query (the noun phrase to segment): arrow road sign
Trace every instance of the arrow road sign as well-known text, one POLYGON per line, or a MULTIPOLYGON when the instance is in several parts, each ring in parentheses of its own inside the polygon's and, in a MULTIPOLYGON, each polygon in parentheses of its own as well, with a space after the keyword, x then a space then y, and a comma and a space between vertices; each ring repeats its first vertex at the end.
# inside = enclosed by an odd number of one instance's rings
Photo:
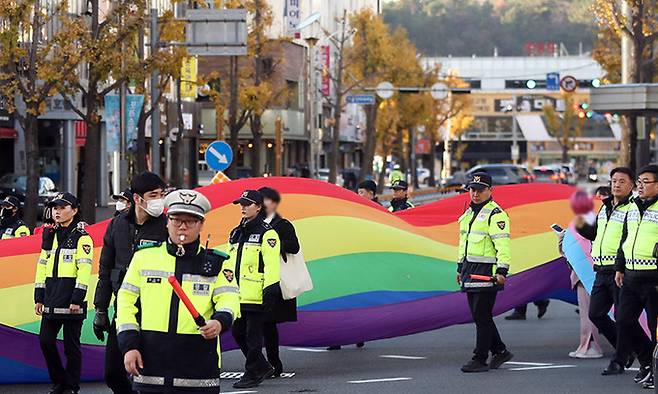
POLYGON ((233 157, 233 153, 230 145, 223 141, 215 141, 208 146, 205 153, 205 160, 209 167, 216 171, 222 171, 229 167, 232 161, 233 157))
POLYGON ((345 101, 349 104, 366 105, 371 105, 375 104, 375 99, 374 95, 369 94, 366 94, 362 95, 355 95, 347 96, 345 101))
POLYGON ((560 74, 558 73, 547 73, 546 78, 546 89, 550 91, 559 91, 560 87, 560 74))

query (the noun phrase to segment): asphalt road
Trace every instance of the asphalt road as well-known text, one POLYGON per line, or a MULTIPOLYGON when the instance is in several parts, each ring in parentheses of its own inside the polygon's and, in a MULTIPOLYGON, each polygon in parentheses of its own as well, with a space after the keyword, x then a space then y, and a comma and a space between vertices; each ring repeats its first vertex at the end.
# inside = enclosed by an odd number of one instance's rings
MULTIPOLYGON (((576 349, 579 338, 579 319, 574 306, 553 300, 546 316, 537 321, 534 305, 528 308, 528 320, 510 322, 499 317, 497 322, 503 339, 515 356, 511 363, 505 364, 499 370, 476 374, 462 374, 458 368, 471 356, 474 333, 474 325, 462 325, 400 338, 370 342, 362 349, 350 346, 338 351, 286 348, 281 351, 286 372, 295 374, 291 377, 267 381, 257 389, 238 391, 231 388, 234 379, 224 379, 222 388, 224 393, 402 393, 485 393, 489 394, 556 393, 617 393, 648 392, 633 383, 634 370, 620 376, 602 377, 599 372, 607 365, 607 359, 579 360, 568 358, 568 352, 576 349)), ((47 385, 1 386, 0 391, 5 394, 30 393, 47 393, 47 385)), ((223 355, 224 372, 241 371, 243 359, 239 352, 231 351, 223 355)), ((91 394, 110 393, 102 384, 84 384, 80 393, 91 394)), ((610 353, 610 348, 606 345, 606 358, 610 353)))

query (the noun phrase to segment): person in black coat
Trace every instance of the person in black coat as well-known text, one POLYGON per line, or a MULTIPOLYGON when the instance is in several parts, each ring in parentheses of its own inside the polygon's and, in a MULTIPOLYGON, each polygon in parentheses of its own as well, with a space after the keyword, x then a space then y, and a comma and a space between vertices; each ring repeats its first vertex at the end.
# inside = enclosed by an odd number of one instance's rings
MULTIPOLYGON (((278 323, 297 321, 296 299, 285 300, 281 297, 266 314, 263 330, 265 347, 268 360, 275 370, 273 377, 279 377, 283 371, 283 367, 279 355, 279 337, 277 327, 278 323)), ((281 200, 280 194, 275 189, 264 187, 258 190, 262 194, 266 217, 264 221, 268 223, 272 226, 279 236, 281 244, 281 253, 284 260, 287 254, 297 254, 300 250, 300 245, 294 227, 292 223, 280 216, 276 211, 281 200)))

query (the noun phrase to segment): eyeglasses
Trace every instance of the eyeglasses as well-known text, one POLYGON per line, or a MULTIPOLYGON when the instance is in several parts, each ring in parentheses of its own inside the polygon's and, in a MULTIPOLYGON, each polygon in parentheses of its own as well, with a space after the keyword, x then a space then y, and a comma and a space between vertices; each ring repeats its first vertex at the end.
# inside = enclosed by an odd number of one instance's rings
POLYGON ((646 186, 650 184, 657 183, 658 183, 658 181, 653 181, 639 180, 639 178, 636 182, 636 186, 646 186))
POLYGON ((201 222, 201 220, 195 219, 184 220, 179 218, 169 217, 169 221, 176 227, 180 227, 184 225, 189 228, 189 227, 193 227, 197 225, 201 222))

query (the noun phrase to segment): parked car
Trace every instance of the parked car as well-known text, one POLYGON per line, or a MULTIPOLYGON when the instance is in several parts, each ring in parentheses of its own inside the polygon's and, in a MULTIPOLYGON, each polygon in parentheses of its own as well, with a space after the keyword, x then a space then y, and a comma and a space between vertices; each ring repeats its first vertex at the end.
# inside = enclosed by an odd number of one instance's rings
POLYGON ((559 170, 546 166, 541 167, 537 167, 533 169, 533 173, 536 178, 536 182, 547 183, 561 183, 560 174, 559 170))
POLYGON ((209 168, 206 161, 198 161, 198 180, 199 186, 205 186, 210 185, 211 182, 216 173, 216 172, 209 168))
MULTIPOLYGON (((27 177, 23 175, 7 174, 0 178, 0 199, 4 198, 5 196, 12 195, 18 198, 22 202, 24 203, 26 197, 27 177)), ((39 212, 41 212, 46 202, 56 196, 57 192, 57 189, 54 182, 49 177, 39 177, 39 187, 38 196, 39 212)))
POLYGON ((423 184, 427 185, 429 184, 430 174, 430 170, 426 168, 417 168, 417 175, 419 184, 423 184))
POLYGON ((466 179, 470 179, 474 173, 481 172, 485 172, 491 176, 493 185, 504 185, 529 183, 534 181, 534 177, 528 170, 521 166, 512 164, 488 164, 484 165, 478 165, 469 170, 466 174, 466 179))
POLYGON ((457 171, 452 175, 446 178, 441 179, 441 187, 448 188, 446 187, 464 186, 467 180, 466 173, 461 171, 457 171))

